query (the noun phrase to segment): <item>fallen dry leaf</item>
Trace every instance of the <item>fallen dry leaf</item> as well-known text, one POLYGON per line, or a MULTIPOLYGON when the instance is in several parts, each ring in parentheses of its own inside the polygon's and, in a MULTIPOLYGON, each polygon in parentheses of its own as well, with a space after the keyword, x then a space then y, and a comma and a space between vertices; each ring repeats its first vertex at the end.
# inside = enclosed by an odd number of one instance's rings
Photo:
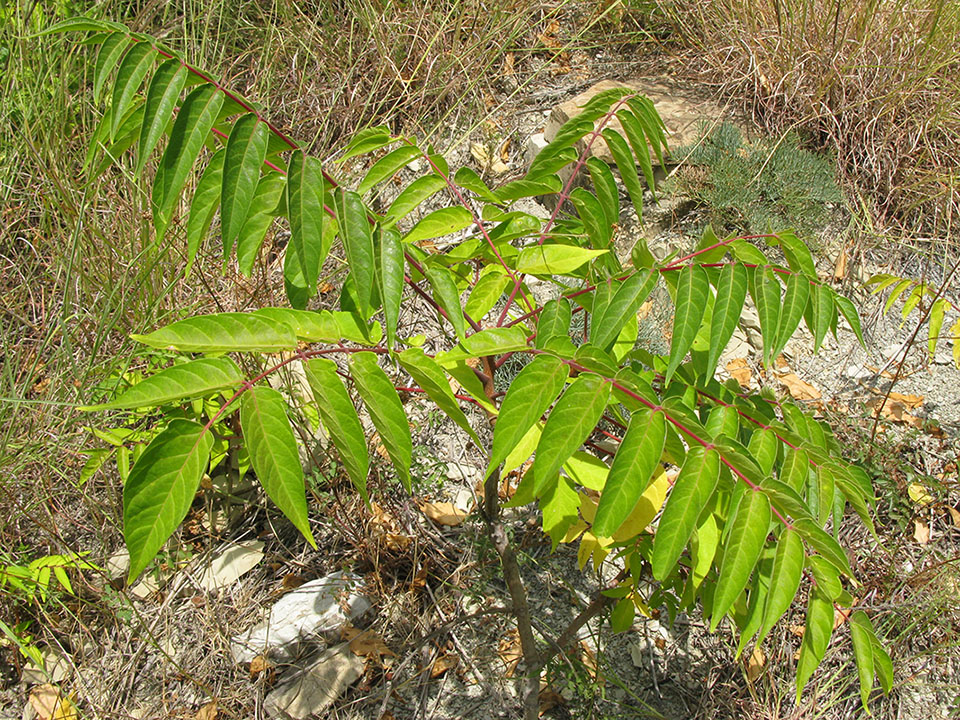
POLYGON ((581 661, 587 671, 593 679, 598 679, 598 677, 602 677, 596 656, 590 647, 584 641, 580 641, 581 661))
MULTIPOLYGON (((849 618, 852 613, 852 609, 848 608, 842 608, 835 605, 834 608, 834 619, 833 630, 836 630, 849 620, 849 618)), ((854 597, 850 607, 856 606, 859 601, 859 597, 854 597)))
POLYGON ((951 517, 954 526, 960 527, 960 511, 953 507, 948 505, 946 507, 951 517))
POLYGON ((915 409, 921 406, 924 400, 924 396, 909 394, 903 394, 896 392, 890 392, 889 397, 890 400, 900 403, 910 409, 915 409))
POLYGON ((216 700, 211 700, 199 709, 194 716, 194 720, 215 720, 218 716, 218 705, 216 700))
POLYGON ((919 429, 923 429, 923 421, 918 417, 908 412, 909 406, 904 403, 893 398, 891 393, 891 397, 885 401, 882 397, 875 398, 866 404, 871 410, 872 417, 878 417, 899 424, 905 424, 919 429))
POLYGON ((557 692, 548 686, 541 689, 538 697, 539 705, 539 715, 542 716, 555 707, 565 704, 565 699, 557 692))
POLYGON ((748 682, 752 684, 760 677, 764 670, 766 665, 766 657, 760 647, 755 647, 749 658, 745 660, 746 671, 748 682))
POLYGON ((512 52, 507 52, 504 58, 502 74, 506 76, 513 76, 515 69, 515 54, 512 52))
POLYGON ((78 714, 71 696, 67 697, 62 696, 58 687, 51 684, 43 684, 35 687, 30 691, 29 702, 41 720, 77 720, 78 714))
POLYGON ((748 362, 746 358, 735 358, 726 363, 726 369, 735 380, 739 383, 741 387, 748 387, 751 379, 752 375, 748 362))
POLYGON ((394 552, 402 552, 411 544, 412 538, 404 533, 392 516, 375 502, 372 506, 372 517, 370 523, 370 531, 372 537, 381 541, 387 550, 394 552))
POLYGON ((834 281, 838 282, 842 280, 846 277, 848 269, 848 256, 847 249, 844 247, 840 252, 835 262, 834 275, 834 281))
POLYGON ((463 522, 469 514, 455 507, 452 503, 448 502, 431 503, 427 502, 420 505, 422 511, 428 518, 441 525, 450 526, 457 526, 463 523, 463 522))
POLYGON ((929 543, 931 536, 930 526, 926 522, 919 520, 914 520, 915 529, 914 530, 914 538, 919 544, 923 545, 929 543))
POLYGON ((515 627, 506 634, 500 641, 498 647, 498 655, 505 665, 504 676, 508 678, 512 677, 522 659, 522 650, 518 631, 515 627))
POLYGON ((648 300, 641 305, 637 312, 637 320, 641 322, 647 318, 650 314, 653 308, 653 300, 648 300))
POLYGON ((455 655, 445 654, 438 657, 434 662, 431 668, 430 675, 433 680, 441 676, 449 670, 455 667, 459 663, 459 658, 455 655))
POLYGON ((490 150, 483 143, 472 143, 469 151, 484 172, 488 170, 494 174, 502 174, 508 171, 509 168, 500 157, 491 156, 490 150))
POLYGON ((803 380, 793 373, 785 373, 777 376, 779 381, 788 391, 793 398, 800 401, 804 401, 817 400, 821 398, 821 393, 817 388, 803 380))
POLYGON ((370 630, 362 631, 348 624, 341 630, 341 639, 349 642, 349 648, 355 655, 372 660, 382 665, 384 657, 392 658, 397 656, 383 641, 382 637, 370 630))
POLYGON ((276 666, 264 655, 257 655, 251 660, 249 670, 251 679, 254 679, 262 673, 269 672, 276 666))

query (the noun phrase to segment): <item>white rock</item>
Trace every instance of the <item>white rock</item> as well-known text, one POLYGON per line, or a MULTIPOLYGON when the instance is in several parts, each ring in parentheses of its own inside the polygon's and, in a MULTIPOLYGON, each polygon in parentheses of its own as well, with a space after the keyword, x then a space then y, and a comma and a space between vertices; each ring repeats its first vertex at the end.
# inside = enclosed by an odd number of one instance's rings
POLYGON ((284 595, 272 607, 268 619, 234 637, 231 644, 231 650, 234 660, 238 663, 250 662, 256 656, 269 653, 275 659, 288 660, 295 656, 298 642, 320 635, 336 634, 345 623, 362 615, 371 607, 369 599, 358 591, 363 579, 353 573, 336 572, 322 578, 311 581, 284 595))
POLYGON ((350 652, 349 643, 343 643, 325 651, 302 670, 298 669, 283 680, 281 684, 267 695, 264 701, 264 708, 271 717, 299 720, 321 713, 333 704, 342 692, 362 676, 364 669, 364 660, 350 652))
POLYGON ((248 572, 258 565, 264 556, 263 549, 265 543, 255 540, 250 540, 237 543, 229 547, 211 561, 210 566, 206 568, 199 582, 200 586, 206 591, 214 591, 231 585, 248 572))
POLYGON ((111 581, 115 581, 124 577, 128 573, 130 562, 129 553, 126 548, 122 548, 111 555, 106 561, 104 565, 107 576, 111 581))
POLYGON ((540 151, 547 146, 548 143, 542 132, 529 136, 526 144, 524 157, 526 165, 529 166, 540 151))

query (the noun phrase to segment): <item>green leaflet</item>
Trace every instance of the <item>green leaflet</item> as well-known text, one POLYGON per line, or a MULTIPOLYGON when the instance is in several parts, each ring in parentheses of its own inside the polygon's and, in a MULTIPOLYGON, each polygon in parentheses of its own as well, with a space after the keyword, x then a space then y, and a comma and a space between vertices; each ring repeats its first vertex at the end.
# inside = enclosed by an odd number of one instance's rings
POLYGON ((426 356, 420 348, 408 348, 397 355, 399 361, 415 381, 438 406, 449 417, 469 434, 479 448, 483 446, 457 402, 443 369, 432 359, 426 356))
POLYGON ((363 195, 380 183, 390 178, 403 167, 421 155, 421 151, 415 146, 404 145, 390 152, 375 163, 366 174, 357 188, 358 194, 363 195))
POLYGON ((514 379, 501 403, 499 415, 495 426, 488 468, 485 477, 489 477, 514 449, 546 411, 562 389, 569 373, 569 367, 559 359, 548 355, 537 355, 514 379))
POLYGON ((790 607, 795 599, 802 576, 805 558, 803 542, 799 534, 791 528, 784 528, 778 541, 770 587, 763 611, 763 619, 757 643, 759 645, 780 618, 790 607))
POLYGON ((599 200, 591 193, 581 187, 577 187, 570 194, 569 199, 576 209, 586 229, 591 245, 595 248, 608 248, 612 235, 612 226, 607 222, 606 214, 599 200))
POLYGON ((132 468, 123 488, 123 515, 124 537, 130 557, 128 583, 137 578, 186 516, 198 488, 213 445, 213 437, 200 423, 183 419, 173 419, 165 429, 152 440, 132 468))
POLYGON ((832 633, 834 618, 833 603, 815 590, 810 595, 807 608, 805 630, 798 661, 796 682, 797 688, 797 702, 799 703, 803 688, 823 658, 832 633))
POLYGON ((655 181, 650 153, 647 143, 644 137, 642 126, 636 115, 629 110, 625 109, 616 113, 616 117, 620 121, 637 161, 641 168, 648 187, 655 193, 655 181))
MULTIPOLYGON (((556 150, 553 142, 538 153, 531 163, 526 175, 525 179, 529 181, 538 181, 551 176, 567 165, 577 160, 578 154, 575 149, 568 147, 556 150)), ((497 193, 501 198, 505 197, 497 193)))
POLYGON ((712 632, 730 609, 747 584, 764 546, 771 518, 770 501, 762 491, 746 489, 741 496, 724 550, 719 573, 719 578, 714 592, 711 628, 712 632))
POLYGON ((393 228, 381 231, 379 249, 379 270, 378 277, 381 300, 384 314, 387 345, 391 351, 395 344, 404 284, 404 260, 403 247, 399 234, 393 228))
POLYGON ((849 623, 852 642, 860 687, 860 695, 863 708, 869 713, 868 704, 869 698, 874 682, 874 656, 872 636, 872 628, 869 628, 869 621, 865 613, 861 610, 857 610, 850 615, 849 623))
POLYGON ((160 162, 154 181, 152 193, 153 218, 158 240, 162 237, 172 218, 173 211, 180 197, 180 193, 213 126, 223 101, 224 95, 211 84, 204 84, 190 93, 181 105, 172 129, 169 142, 160 162))
POLYGON ((793 528, 803 537, 804 541, 831 563, 841 572, 852 578, 853 573, 845 553, 837 541, 811 518, 807 517, 794 518, 793 528))
POLYGON ((391 227, 399 220, 421 205, 425 200, 447 186, 446 182, 437 175, 432 174, 420 178, 410 183, 397 197, 393 202, 386 213, 382 227, 391 227))
POLYGON ((761 470, 765 476, 769 476, 776 461, 779 449, 779 441, 774 431, 768 428, 764 428, 756 431, 751 435, 748 448, 750 454, 756 461, 761 470))
POLYGON ((351 191, 343 191, 335 194, 335 209, 351 275, 356 285, 358 306, 361 314, 369 318, 375 282, 375 258, 371 226, 368 220, 366 209, 359 194, 351 191))
POLYGON ((592 432, 603 413, 610 395, 610 383, 598 375, 585 373, 579 376, 564 393, 549 416, 538 444, 532 470, 535 479, 534 492, 538 497, 544 494, 562 466, 592 432))
POLYGON ((343 162, 352 157, 371 152, 391 143, 394 139, 391 135, 389 128, 385 125, 381 125, 364 129, 355 134, 345 149, 343 154, 338 162, 343 162))
POLYGON ((706 366, 706 379, 713 377, 718 360, 733 334, 743 309, 747 291, 747 269, 739 263, 724 265, 720 272, 711 323, 710 342, 706 366))
POLYGON ((258 188, 260 173, 266 155, 269 129, 254 113, 242 115, 235 123, 227 140, 221 191, 221 231, 223 242, 223 258, 226 262, 245 222, 250 205, 258 188))
POLYGON ((673 374, 680 365, 693 343, 699 329, 706 306, 710 300, 709 281, 705 270, 697 265, 689 265, 682 269, 677 280, 676 309, 674 320, 669 363, 665 372, 665 384, 669 384, 673 374))
POLYGON ((517 265, 518 272, 536 275, 567 275, 572 273, 589 261, 609 251, 605 249, 596 250, 565 245, 540 245, 522 249, 519 254, 517 265))
POLYGON ((798 327, 809 299, 810 291, 810 282, 804 275, 793 274, 787 277, 786 289, 780 314, 775 346, 772 355, 774 359, 780 354, 798 327))
POLYGON ((202 242, 208 231, 220 201, 223 168, 225 153, 222 149, 214 154, 204 171, 198 184, 191 204, 187 224, 187 267, 184 274, 188 275, 202 242))
POLYGON ((944 319, 944 314, 947 307, 947 304, 944 298, 940 298, 935 301, 931 307, 929 319, 928 340, 928 351, 932 361, 944 319))
POLYGON ((559 177, 553 174, 548 173, 535 179, 522 178, 506 183, 495 191, 497 201, 501 203, 510 203, 518 199, 559 193, 562 188, 562 183, 559 177))
POLYGON ((747 589, 747 607, 744 614, 736 604, 732 613, 734 622, 740 632, 740 636, 735 657, 739 658, 750 639, 754 637, 760 626, 763 609, 770 587, 773 561, 770 552, 771 548, 766 548, 757 565, 753 580, 747 589))
POLYGON ((297 347, 297 337, 291 329, 250 313, 220 313, 185 319, 159 329, 147 335, 130 335, 134 340, 155 348, 177 350, 181 352, 214 352, 247 351, 273 352, 297 347))
POLYGON ((37 37, 68 32, 84 32, 88 31, 99 32, 105 32, 113 30, 126 32, 127 28, 122 24, 110 21, 98 20, 86 17, 73 17, 62 21, 35 34, 33 37, 37 37))
POLYGON ((243 396, 240 409, 240 424, 252 467, 268 496, 315 549, 317 546, 309 524, 303 472, 296 441, 286 411, 287 403, 281 393, 269 387, 257 386, 247 391, 243 396))
POLYGON ((719 480, 720 456, 715 450, 704 451, 701 446, 695 446, 688 452, 681 470, 666 502, 654 540, 651 564, 653 576, 662 581, 668 576, 676 564, 696 525, 700 514, 713 494, 719 480))
POLYGON ((457 232, 470 226, 474 222, 473 217, 467 209, 461 206, 451 206, 434 211, 422 218, 404 237, 404 243, 414 243, 419 241, 437 238, 457 232))
POLYGON ((437 361, 446 368, 467 358, 494 356, 527 349, 526 335, 522 328, 518 326, 511 327, 495 327, 482 330, 473 334, 461 341, 460 345, 447 352, 437 356, 437 361))
POLYGON ((598 537, 611 537, 624 521, 646 488, 659 464, 664 445, 666 432, 664 414, 644 409, 633 414, 626 432, 613 460, 598 506, 592 531, 598 537))
POLYGON ((111 34, 104 40, 98 53, 94 71, 93 96, 94 102, 99 104, 101 93, 109 76, 130 44, 132 39, 125 32, 119 31, 111 34))
POLYGON ((207 358, 195 360, 170 367, 132 386, 117 398, 105 403, 77 408, 84 411, 119 409, 129 409, 158 406, 177 400, 186 400, 206 396, 218 391, 237 386, 245 379, 238 367, 231 359, 224 357, 215 359, 207 358))
POLYGON ((468 167, 462 167, 454 174, 454 181, 457 185, 473 192, 478 196, 492 203, 500 203, 499 199, 490 189, 475 171, 468 167))
POLYGON ((182 62, 175 57, 162 63, 155 73, 150 83, 146 98, 143 124, 140 133, 135 176, 139 176, 149 156, 155 148, 160 138, 166 129, 187 80, 188 71, 182 62))
POLYGON ((364 433, 356 410, 343 383, 337 374, 337 364, 327 358, 315 358, 308 361, 305 366, 306 376, 312 391, 322 422, 339 454, 353 484, 365 502, 369 506, 369 499, 366 488, 369 460, 364 433))
POLYGON ((775 272, 769 268, 763 268, 757 267, 755 271, 755 288, 754 301, 756 306, 760 324, 764 350, 764 366, 770 367, 774 359, 772 354, 776 344, 781 302, 781 286, 775 272))
POLYGON ((602 135, 615 161, 623 182, 628 192, 638 216, 642 221, 643 191, 636 168, 636 164, 627 143, 619 133, 607 128, 602 131, 602 135))
POLYGON ((330 222, 324 210, 322 168, 316 159, 305 156, 301 150, 295 150, 290 157, 287 175, 286 202, 291 235, 286 251, 284 274, 288 289, 288 297, 295 306, 302 303, 293 303, 294 299, 291 295, 291 287, 299 289, 294 297, 312 297, 315 293, 318 276, 328 248, 325 241, 326 225, 330 222))
POLYGON ((366 407, 403 486, 408 493, 412 491, 410 469, 412 458, 412 442, 409 424, 400 399, 393 384, 378 364, 376 354, 371 352, 352 353, 349 361, 350 371, 356 387, 366 407))
POLYGON ((110 136, 111 142, 116 138, 121 120, 131 106, 136 95, 157 55, 156 51, 150 43, 145 41, 141 41, 132 45, 120 63, 114 85, 112 96, 112 120, 110 136))
POLYGON ((553 337, 568 337, 572 313, 569 301, 562 297, 547 302, 543 307, 538 320, 535 347, 542 350, 553 337))
POLYGON ((257 256, 270 226, 274 221, 276 209, 283 196, 286 180, 279 173, 271 172, 261 178, 247 209, 246 218, 236 240, 238 265, 240 270, 246 277, 250 277, 257 256))
POLYGON ((783 462, 779 472, 779 479, 786 484, 793 488, 796 492, 801 493, 806 486, 807 479, 810 469, 809 458, 807 452, 801 448, 788 448, 783 462))
POLYGON ((640 306, 656 285, 659 275, 648 270, 641 270, 628 278, 621 284, 610 301, 600 312, 592 314, 590 331, 591 342, 602 349, 609 350, 624 326, 630 319, 635 317, 640 306))
POLYGON ((853 303, 847 298, 837 293, 832 293, 832 299, 834 303, 853 330, 861 346, 865 347, 865 342, 863 337, 859 315, 853 303))
POLYGON ((507 284, 512 282, 509 278, 498 272, 492 271, 482 275, 471 291, 463 311, 478 322, 491 310, 506 290, 507 284))
POLYGON ((453 327, 459 340, 463 341, 466 336, 466 323, 460 301, 460 295, 455 276, 446 266, 438 263, 431 263, 425 267, 425 274, 433 290, 434 298, 445 313, 447 318, 453 327))
POLYGON ((776 234, 791 270, 804 274, 810 280, 817 281, 818 277, 813 257, 807 245, 796 237, 793 232, 786 231, 776 234))
POLYGON ((809 330, 814 336, 814 352, 818 351, 829 329, 834 311, 832 295, 828 287, 816 282, 812 287, 808 303, 804 316, 805 322, 809 330))
POLYGON ((607 163, 595 157, 589 157, 586 163, 594 188, 595 194, 603 210, 607 226, 611 228, 619 222, 619 193, 615 178, 607 163))
POLYGON ((568 478, 555 475, 545 482, 545 488, 540 505, 543 519, 542 523, 544 532, 551 538, 553 551, 569 529, 578 519, 578 512, 580 497, 568 478))

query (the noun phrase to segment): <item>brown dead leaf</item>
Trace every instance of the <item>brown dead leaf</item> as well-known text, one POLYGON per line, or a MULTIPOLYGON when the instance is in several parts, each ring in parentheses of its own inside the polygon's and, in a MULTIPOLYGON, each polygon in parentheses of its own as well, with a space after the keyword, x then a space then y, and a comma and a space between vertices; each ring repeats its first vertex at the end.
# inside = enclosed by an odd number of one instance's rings
POLYGON ((78 716, 77 709, 73 702, 72 695, 67 697, 62 696, 58 687, 52 684, 43 684, 35 687, 30 691, 29 702, 41 720, 77 720, 78 716))
POLYGON ((805 626, 801 625, 788 625, 788 631, 796 637, 802 637, 805 632, 805 626))
POLYGON ((513 677, 519 664, 522 659, 522 651, 518 629, 514 628, 507 633, 500 641, 498 647, 498 654, 505 666, 504 675, 508 678, 513 677))
POLYGON ((386 549, 392 552, 402 552, 411 544, 412 538, 404 533, 393 517, 375 502, 372 506, 372 515, 370 523, 370 533, 373 538, 381 541, 386 549))
POLYGON ((778 370, 789 371, 789 363, 784 354, 779 354, 775 360, 775 366, 778 370))
POLYGON ((840 282, 846 277, 848 269, 848 253, 845 247, 841 249, 835 263, 834 274, 834 282, 840 282))
POLYGON ((513 76, 515 71, 515 54, 512 52, 507 52, 504 58, 502 74, 506 76, 513 76))
POLYGON ((582 640, 580 643, 580 659, 587 671, 593 679, 602 678, 596 656, 592 649, 582 640))
POLYGON ((741 386, 745 388, 749 386, 752 375, 748 362, 746 358, 735 358, 726 363, 726 369, 730 374, 741 386))
POLYGON ((547 686, 541 689, 538 696, 539 706, 539 715, 542 716, 555 707, 566 704, 565 698, 552 688, 547 686))
POLYGON ((954 526, 960 527, 960 511, 953 507, 948 505, 946 508, 949 513, 951 517, 952 522, 954 526))
POLYGON ((754 649, 749 658, 745 660, 746 671, 748 682, 752 684, 759 678, 765 669, 766 665, 766 657, 761 648, 757 645, 754 649))
POLYGON ((445 674, 449 670, 455 667, 459 663, 459 658, 455 655, 445 654, 438 657, 434 662, 431 668, 430 675, 433 680, 445 674))
POLYGON ((382 665, 384 657, 391 658, 396 657, 395 653, 386 645, 381 636, 370 630, 362 631, 348 624, 341 630, 341 639, 349 642, 349 648, 355 655, 372 660, 382 665))
POLYGON ((218 704, 216 700, 212 700, 199 708, 194 716, 194 720, 215 720, 218 716, 218 704))
MULTIPOLYGON (((850 615, 852 614, 852 610, 849 608, 842 608, 838 606, 834 606, 834 618, 833 629, 836 630, 849 620, 850 615)), ((857 597, 853 597, 852 606, 855 606, 860 599, 857 597)))
POLYGON ((251 679, 254 679, 262 673, 270 673, 275 666, 265 655, 257 655, 251 660, 249 670, 251 679))
POLYGON ((505 139, 500 148, 499 153, 500 158, 503 163, 508 163, 510 158, 510 154, 509 149, 512 143, 512 139, 508 137, 505 139))
POLYGON ((319 294, 326 294, 336 289, 334 285, 328 282, 323 282, 319 288, 319 294))
POLYGON ((895 423, 908 425, 919 429, 923 429, 923 420, 908 411, 910 406, 894 398, 892 392, 890 397, 885 402, 883 397, 878 397, 871 400, 867 405, 871 410, 872 417, 878 417, 895 423))
POLYGON ((895 402, 900 403, 910 409, 916 409, 922 405, 924 400, 924 396, 908 394, 902 394, 894 391, 889 393, 889 399, 895 402))
POLYGON ((804 401, 817 400, 821 398, 821 393, 817 388, 801 379, 795 373, 785 373, 777 376, 778 380, 788 391, 793 398, 800 401, 804 401))
POLYGON ((438 524, 448 526, 459 526, 466 518, 468 513, 455 507, 451 502, 444 502, 432 503, 428 502, 420 504, 421 509, 426 516, 438 524))
POLYGON ((914 530, 914 538, 919 544, 924 545, 930 542, 931 536, 930 526, 926 522, 919 520, 914 520, 915 529, 914 530))

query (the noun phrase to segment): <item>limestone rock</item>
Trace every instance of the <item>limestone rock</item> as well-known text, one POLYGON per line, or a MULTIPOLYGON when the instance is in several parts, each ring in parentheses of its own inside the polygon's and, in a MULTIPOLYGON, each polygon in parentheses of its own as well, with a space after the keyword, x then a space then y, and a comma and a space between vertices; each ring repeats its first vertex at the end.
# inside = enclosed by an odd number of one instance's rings
POLYGON ((283 596, 274 604, 267 619, 233 638, 230 649, 236 663, 250 662, 255 656, 267 654, 278 660, 288 660, 294 657, 300 642, 321 636, 336 636, 343 625, 367 612, 371 606, 369 599, 360 590, 362 579, 354 573, 336 572, 322 578, 308 582, 283 596))
POLYGON ((302 669, 297 669, 282 680, 280 685, 266 696, 263 706, 272 718, 286 718, 297 720, 320 714, 334 703, 341 693, 362 676, 364 669, 364 661, 349 650, 349 643, 342 643, 323 652, 302 669))

